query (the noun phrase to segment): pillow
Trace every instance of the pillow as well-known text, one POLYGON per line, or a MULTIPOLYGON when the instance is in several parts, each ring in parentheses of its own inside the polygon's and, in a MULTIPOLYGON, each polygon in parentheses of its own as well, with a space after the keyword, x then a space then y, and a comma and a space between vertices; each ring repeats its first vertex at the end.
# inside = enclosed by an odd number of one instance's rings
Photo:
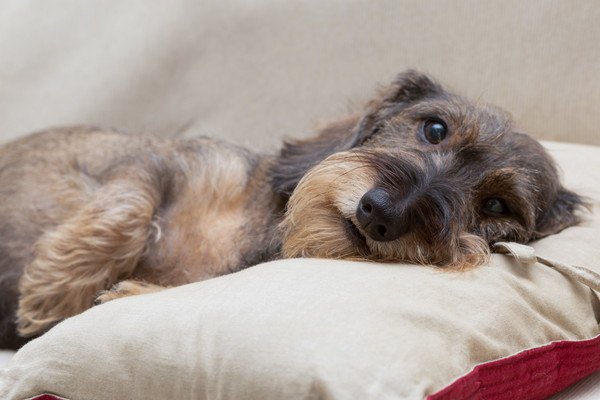
MULTIPOLYGON (((237 273, 152 294, 115 300, 60 323, 43 336, 23 347, 0 373, 0 399, 22 399, 49 393, 69 399, 144 399, 149 398, 212 399, 397 398, 420 399, 492 398, 523 399, 546 397, 600 367, 600 301, 596 293, 586 286, 543 264, 522 265, 509 256, 494 254, 489 264, 467 272, 446 272, 430 267, 307 259, 284 260, 263 264, 237 273)), ((568 186, 593 198, 594 212, 581 224, 533 245, 538 255, 568 263, 592 266, 600 260, 599 173, 600 148, 550 143, 548 147, 564 168, 568 186)))
POLYGON ((6 364, 7 364, 14 354, 14 352, 9 350, 0 350, 0 367, 2 367, 6 364))

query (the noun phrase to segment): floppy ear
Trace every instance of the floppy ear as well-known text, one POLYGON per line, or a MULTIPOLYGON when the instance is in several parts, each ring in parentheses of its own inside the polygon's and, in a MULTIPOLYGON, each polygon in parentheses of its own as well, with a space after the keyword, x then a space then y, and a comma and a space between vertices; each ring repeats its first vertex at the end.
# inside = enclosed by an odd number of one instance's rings
POLYGON ((301 179, 308 170, 332 154, 350 149, 358 143, 358 132, 356 126, 360 118, 358 114, 333 122, 320 129, 317 135, 303 140, 285 141, 277 159, 271 170, 272 184, 275 192, 287 200, 301 179))
POLYGON ((392 84, 385 88, 380 93, 380 99, 382 103, 388 103, 392 105, 402 103, 411 103, 438 94, 444 93, 444 89, 440 85, 427 75, 415 70, 407 70, 397 75, 392 84))
POLYGON ((539 239, 559 232, 566 228, 574 225, 579 222, 578 211, 584 208, 589 208, 589 204, 582 197, 575 193, 564 188, 560 188, 554 201, 549 210, 542 215, 536 223, 536 230, 533 239, 539 239))
POLYGON ((279 155, 271 170, 273 189, 286 200, 287 200, 303 176, 314 166, 329 156, 335 153, 348 150, 359 145, 377 129, 377 121, 384 119, 409 104, 435 94, 443 92, 442 88, 427 76, 414 70, 409 70, 398 75, 394 81, 380 92, 378 96, 368 102, 362 113, 350 116, 329 124, 319 131, 316 136, 303 140, 285 142, 279 155))
POLYGON ((361 121, 359 129, 367 134, 378 129, 379 124, 398 112, 403 108, 416 102, 429 98, 443 96, 447 93, 442 86, 425 74, 414 70, 408 70, 399 74, 393 82, 379 92, 379 96, 371 100, 367 105, 365 114, 361 121))

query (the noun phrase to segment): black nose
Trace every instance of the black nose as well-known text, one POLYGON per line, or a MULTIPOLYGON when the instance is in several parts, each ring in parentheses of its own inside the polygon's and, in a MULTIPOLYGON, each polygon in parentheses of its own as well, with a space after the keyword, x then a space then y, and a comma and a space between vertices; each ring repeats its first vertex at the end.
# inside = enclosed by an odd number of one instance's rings
POLYGON ((372 239, 378 241, 391 241, 396 239, 408 231, 408 225, 402 219, 402 212, 398 208, 396 202, 385 189, 375 188, 368 191, 360 200, 356 213, 357 219, 361 227, 368 235, 372 239))

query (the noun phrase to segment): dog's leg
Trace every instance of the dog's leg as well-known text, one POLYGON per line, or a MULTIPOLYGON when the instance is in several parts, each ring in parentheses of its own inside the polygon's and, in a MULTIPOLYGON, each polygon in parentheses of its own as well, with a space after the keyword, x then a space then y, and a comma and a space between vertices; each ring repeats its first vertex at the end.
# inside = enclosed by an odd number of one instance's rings
POLYGON ((120 178, 110 181, 100 188, 89 203, 84 206, 71 218, 54 230, 41 237, 35 246, 36 257, 25 269, 19 285, 20 295, 17 321, 19 333, 24 336, 39 334, 64 318, 75 315, 92 306, 97 293, 131 274, 152 238, 154 214, 160 203, 162 190, 160 182, 162 178, 154 176, 149 170, 132 169, 133 173, 116 175, 120 178))
POLYGON ((119 298, 137 295, 153 293, 167 289, 167 287, 160 286, 140 281, 132 280, 125 280, 127 281, 122 281, 114 285, 108 290, 102 291, 96 299, 95 304, 102 304, 119 298))

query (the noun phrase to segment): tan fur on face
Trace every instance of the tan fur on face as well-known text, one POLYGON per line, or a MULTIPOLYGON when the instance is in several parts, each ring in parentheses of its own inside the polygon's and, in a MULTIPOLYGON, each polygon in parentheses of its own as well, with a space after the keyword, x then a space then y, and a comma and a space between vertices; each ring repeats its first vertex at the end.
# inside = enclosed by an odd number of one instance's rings
POLYGON ((359 259, 363 258, 349 240, 342 224, 343 219, 353 219, 356 225, 354 214, 359 201, 363 194, 373 186, 373 171, 353 152, 335 154, 324 161, 308 173, 300 182, 296 190, 289 200, 287 213, 282 224, 284 237, 283 242, 283 251, 284 257, 313 257, 359 259))
POLYGON ((336 153, 312 169, 300 182, 296 190, 289 200, 287 213, 282 224, 284 234, 283 245, 283 253, 285 257, 304 257, 333 258, 357 260, 373 260, 385 262, 395 262, 402 260, 422 264, 439 264, 454 269, 458 268, 465 269, 483 263, 489 256, 489 248, 485 240, 475 235, 465 232, 458 235, 449 243, 443 243, 440 247, 424 243, 415 235, 410 233, 390 242, 381 242, 370 239, 360 228, 355 215, 361 197, 374 186, 377 171, 365 159, 366 155, 359 151, 336 153), (344 224, 345 219, 350 220, 365 237, 368 251, 355 246, 349 239, 344 224))

